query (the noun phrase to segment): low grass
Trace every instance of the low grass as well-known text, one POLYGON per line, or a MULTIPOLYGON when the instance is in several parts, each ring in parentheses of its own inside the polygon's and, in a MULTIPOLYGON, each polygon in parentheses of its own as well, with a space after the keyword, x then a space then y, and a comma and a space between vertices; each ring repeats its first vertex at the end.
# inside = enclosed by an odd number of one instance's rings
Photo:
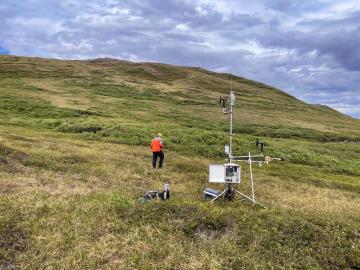
MULTIPOLYGON (((269 209, 261 209, 243 201, 209 203, 202 200, 202 190, 207 184, 208 163, 224 162, 223 145, 227 143, 227 118, 218 112, 217 101, 218 95, 225 93, 228 76, 199 69, 153 64, 136 64, 110 60, 76 61, 61 61, 0 56, 0 268, 33 269, 358 269, 360 265, 360 138, 359 121, 342 115, 327 108, 305 104, 276 89, 241 78, 234 78, 234 84, 239 90, 234 139, 234 151, 239 154, 257 153, 256 138, 266 143, 265 154, 282 157, 284 161, 254 168, 256 198, 269 209), (149 141, 159 130, 163 133, 166 146, 165 169, 152 170, 149 141), (167 202, 155 201, 144 203, 139 199, 146 190, 161 189, 166 182, 171 184, 172 198, 167 202), (249 107, 252 113, 240 110, 249 107), (87 100, 77 103, 72 100, 87 100)), ((248 166, 244 162, 241 187, 246 194, 250 191, 248 166)))

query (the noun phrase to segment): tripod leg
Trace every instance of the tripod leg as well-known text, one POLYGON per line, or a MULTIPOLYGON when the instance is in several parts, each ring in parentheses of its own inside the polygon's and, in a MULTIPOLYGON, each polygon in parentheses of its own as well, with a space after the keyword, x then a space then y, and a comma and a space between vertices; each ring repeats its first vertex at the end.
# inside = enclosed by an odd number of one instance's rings
POLYGON ((242 196, 253 202, 255 204, 257 204, 262 207, 266 209, 268 208, 254 200, 248 196, 239 191, 234 189, 234 191, 238 193, 242 196))
POLYGON ((226 191, 228 189, 226 189, 217 196, 213 199, 210 201, 213 202, 223 195, 226 191))
POLYGON ((249 154, 249 160, 250 176, 251 184, 252 198, 253 204, 255 204, 255 200, 254 185, 253 179, 252 166, 252 161, 250 151, 249 154))

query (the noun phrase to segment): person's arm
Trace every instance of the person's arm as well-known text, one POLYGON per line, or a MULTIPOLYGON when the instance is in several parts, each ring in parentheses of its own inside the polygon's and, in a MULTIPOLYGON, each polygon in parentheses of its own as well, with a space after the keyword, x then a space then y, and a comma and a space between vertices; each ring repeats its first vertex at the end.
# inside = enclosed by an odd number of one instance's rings
POLYGON ((160 148, 163 149, 164 147, 163 141, 161 139, 160 141, 160 148))

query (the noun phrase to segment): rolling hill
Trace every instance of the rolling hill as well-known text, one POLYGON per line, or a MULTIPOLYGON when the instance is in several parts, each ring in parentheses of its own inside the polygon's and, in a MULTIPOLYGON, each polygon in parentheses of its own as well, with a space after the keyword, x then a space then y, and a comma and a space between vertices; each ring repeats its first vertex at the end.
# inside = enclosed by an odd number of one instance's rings
MULTIPOLYGON (((13 266, 19 269, 270 269, 359 269, 360 262, 360 120, 349 117, 325 106, 307 104, 278 89, 233 75, 217 73, 200 68, 175 66, 156 63, 136 63, 111 59, 79 60, 59 60, 10 56, 0 56, 0 269, 13 266), (211 203, 202 201, 202 190, 207 184, 207 165, 212 162, 224 162, 223 146, 227 143, 228 121, 218 105, 219 96, 229 94, 230 78, 236 97, 234 153, 259 152, 254 142, 258 138, 266 143, 265 154, 284 158, 284 162, 274 162, 267 166, 255 167, 256 194, 259 201, 268 206, 268 210, 260 209, 242 201, 211 203), (150 164, 149 142, 158 131, 163 133, 166 146, 165 169, 153 170, 150 164), (160 189, 165 182, 170 183, 172 190, 171 201, 142 203, 138 199, 146 190, 160 189)), ((243 182, 240 186, 245 192, 249 191, 247 166, 243 163, 243 182)))

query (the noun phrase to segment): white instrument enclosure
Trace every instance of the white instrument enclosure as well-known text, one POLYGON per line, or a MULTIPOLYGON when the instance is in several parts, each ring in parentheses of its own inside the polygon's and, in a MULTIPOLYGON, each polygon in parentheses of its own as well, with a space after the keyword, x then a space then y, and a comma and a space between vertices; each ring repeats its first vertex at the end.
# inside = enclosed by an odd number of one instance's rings
POLYGON ((229 145, 225 145, 224 151, 228 156, 230 153, 230 146, 229 145))
POLYGON ((239 184, 241 180, 241 169, 240 165, 232 163, 227 163, 229 164, 209 164, 209 182, 212 183, 230 183, 239 184))

